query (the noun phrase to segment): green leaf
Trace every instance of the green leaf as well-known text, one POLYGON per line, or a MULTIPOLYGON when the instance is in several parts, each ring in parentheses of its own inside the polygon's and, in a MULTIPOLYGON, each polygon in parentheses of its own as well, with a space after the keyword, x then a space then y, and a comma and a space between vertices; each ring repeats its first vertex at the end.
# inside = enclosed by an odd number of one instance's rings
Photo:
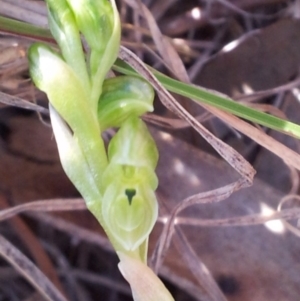
MULTIPOLYGON (((214 91, 205 89, 195 85, 183 83, 183 82, 173 79, 165 75, 150 67, 149 66, 150 71, 154 74, 163 86, 168 90, 177 94, 187 97, 196 102, 207 104, 225 111, 247 120, 296 137, 296 138, 300 139, 300 125, 291 122, 257 110, 246 106, 235 101, 226 96, 214 91)), ((114 70, 127 75, 133 75, 138 76, 138 73, 134 70, 126 63, 118 59, 113 67, 114 70)))
POLYGON ((117 133, 112 139, 109 145, 108 150, 109 163, 117 164, 121 165, 143 167, 147 167, 152 170, 154 170, 157 164, 158 158, 158 151, 155 142, 149 132, 144 122, 137 117, 131 117, 125 121, 117 133))
POLYGON ((80 79, 65 61, 61 58, 59 54, 55 52, 50 48, 42 44, 36 43, 29 48, 28 54, 30 65, 30 74, 38 88, 47 94, 51 103, 60 114, 67 122, 74 132, 77 132, 83 130, 87 132, 91 125, 93 118, 96 125, 97 123, 90 109, 88 103, 88 96, 80 79))
POLYGON ((102 93, 98 105, 98 118, 102 131, 110 127, 120 127, 123 122, 130 116, 140 116, 147 112, 152 112, 153 110, 154 91, 150 85, 144 80, 137 77, 129 76, 120 76, 111 78, 104 81, 102 93))
POLYGON ((8 33, 25 37, 28 37, 38 39, 49 42, 53 42, 53 37, 48 29, 44 29, 37 26, 8 18, 1 16, 0 17, 0 32, 8 33))

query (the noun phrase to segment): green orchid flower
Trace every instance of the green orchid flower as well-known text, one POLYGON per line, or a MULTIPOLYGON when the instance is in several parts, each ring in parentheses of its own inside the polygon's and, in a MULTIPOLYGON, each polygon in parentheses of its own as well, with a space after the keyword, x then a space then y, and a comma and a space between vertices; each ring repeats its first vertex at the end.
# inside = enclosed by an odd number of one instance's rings
POLYGON ((102 211, 104 224, 111 229, 111 233, 122 247, 120 250, 131 251, 139 254, 144 262, 147 255, 138 249, 143 243, 146 243, 149 235, 157 219, 158 213, 158 206, 154 191, 157 187, 158 181, 154 170, 158 160, 158 152, 155 143, 143 121, 136 117, 129 117, 122 125, 118 132, 112 139, 109 145, 108 152, 109 162, 102 179, 105 189, 103 193, 102 211))
POLYGON ((146 265, 149 235, 158 217, 158 205, 155 193, 158 183, 155 171, 158 160, 158 151, 147 127, 140 117, 147 112, 153 112, 154 90, 145 80, 132 76, 124 76, 106 79, 107 73, 117 57, 120 41, 120 22, 116 6, 114 1, 100 0, 47 0, 50 29, 60 48, 60 52, 55 51, 48 46, 38 43, 31 46, 29 50, 30 74, 36 86, 47 94, 50 104, 50 116, 61 162, 65 172, 86 201, 86 205, 102 226, 120 258, 120 269, 130 284, 136 301, 173 300, 161 282, 146 265), (134 274, 143 272, 148 275, 141 284, 146 288, 153 284, 153 289, 160 290, 154 293, 147 290, 141 290, 134 274), (105 130, 114 127, 117 131, 106 148, 101 135, 105 130), (89 46, 85 54, 81 41, 81 34, 89 46))
POLYGON ((154 225, 157 218, 157 202, 153 191, 157 188, 158 181, 154 171, 158 160, 158 154, 155 143, 146 126, 138 116, 148 110, 153 110, 153 92, 147 83, 140 79, 129 77, 107 80, 102 99, 100 96, 98 114, 96 118, 91 109, 84 88, 72 68, 67 65, 60 55, 42 44, 35 44, 29 49, 30 73, 35 83, 42 91, 46 92, 52 106, 50 114, 62 164, 66 173, 87 201, 88 207, 103 226, 117 250, 135 252, 145 261, 146 254, 143 246, 143 251, 139 250, 140 246, 147 241, 148 236, 154 225), (107 154, 100 133, 102 121, 106 127, 120 127, 119 131, 110 141, 107 154), (141 87, 148 93, 143 97, 141 87), (125 203, 119 200, 130 200, 125 203))

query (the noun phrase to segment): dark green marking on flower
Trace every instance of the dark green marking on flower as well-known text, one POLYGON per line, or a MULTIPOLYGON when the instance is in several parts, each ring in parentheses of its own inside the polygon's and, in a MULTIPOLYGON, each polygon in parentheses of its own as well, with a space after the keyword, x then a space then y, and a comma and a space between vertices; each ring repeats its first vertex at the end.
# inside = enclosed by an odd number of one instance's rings
POLYGON ((133 197, 136 195, 136 190, 134 189, 127 189, 126 188, 125 193, 128 199, 129 205, 131 205, 133 197))

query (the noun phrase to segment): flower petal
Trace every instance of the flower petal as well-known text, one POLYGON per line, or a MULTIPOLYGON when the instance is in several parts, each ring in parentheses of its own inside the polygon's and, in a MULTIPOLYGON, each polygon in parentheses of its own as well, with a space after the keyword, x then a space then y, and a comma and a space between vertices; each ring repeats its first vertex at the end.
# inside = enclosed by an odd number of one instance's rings
POLYGON ((162 282, 154 273, 149 267, 140 261, 125 254, 126 253, 118 252, 117 253, 120 259, 120 263, 118 265, 119 269, 123 276, 130 284, 134 301, 174 301, 174 299, 166 288, 162 282))

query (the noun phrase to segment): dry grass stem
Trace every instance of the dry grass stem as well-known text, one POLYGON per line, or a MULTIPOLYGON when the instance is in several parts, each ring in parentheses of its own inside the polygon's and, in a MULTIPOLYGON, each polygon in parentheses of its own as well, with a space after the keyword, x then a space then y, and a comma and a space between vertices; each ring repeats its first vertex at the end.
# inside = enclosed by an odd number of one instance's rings
POLYGON ((33 213, 25 213, 31 218, 44 224, 50 226, 54 229, 59 230, 70 235, 73 238, 78 241, 83 241, 97 246, 104 250, 113 251, 112 247, 106 236, 100 234, 94 231, 88 230, 82 227, 78 226, 73 223, 69 222, 62 218, 57 217, 46 213, 37 213, 31 212, 33 213))
MULTIPOLYGON (((247 226, 258 225, 266 223, 266 222, 280 219, 281 221, 285 220, 289 220, 296 219, 300 218, 300 209, 288 209, 280 210, 279 212, 275 212, 269 215, 263 215, 260 213, 243 216, 234 217, 221 219, 204 219, 185 217, 176 217, 174 221, 175 225, 181 225, 197 227, 222 227, 243 226, 247 226)), ((162 224, 167 217, 167 216, 159 218, 162 224)))
POLYGON ((245 182, 242 178, 241 180, 220 188, 206 192, 204 192, 191 196, 179 203, 176 207, 172 209, 171 213, 166 223, 165 223, 163 231, 160 238, 160 242, 158 246, 153 255, 152 260, 156 272, 159 268, 164 259, 169 248, 170 244, 175 228, 175 220, 180 212, 189 207, 195 205, 199 204, 212 203, 219 202, 228 198, 231 194, 245 186, 245 182))
POLYGON ((173 241, 178 251, 182 256, 187 265, 197 280, 199 286, 203 288, 204 293, 201 297, 201 300, 214 301, 227 301, 227 300, 209 271, 205 265, 196 253, 181 229, 177 229, 175 237, 173 241))
POLYGON ((10 17, 33 24, 46 28, 48 27, 48 23, 47 19, 45 3, 35 1, 23 0, 25 1, 13 0, 1 0, 1 14, 10 17))
MULTIPOLYGON (((295 235, 299 237, 300 237, 300 222, 299 224, 300 219, 299 215, 297 216, 298 220, 297 225, 296 227, 289 223, 288 221, 284 220, 282 221, 289 231, 290 231, 295 235)), ((300 196, 298 195, 291 195, 293 194, 283 197, 278 206, 278 211, 281 211, 282 213, 282 206, 289 201, 293 200, 300 201, 300 196)), ((300 209, 298 209, 292 208, 294 209, 289 209, 292 210, 294 212, 298 212, 299 214, 300 209)))
POLYGON ((80 198, 76 199, 65 199, 45 200, 41 200, 27 203, 6 209, 0 211, 0 221, 8 219, 16 215, 24 212, 37 211, 47 212, 60 211, 69 211, 82 210, 86 210, 86 206, 84 200, 80 198))
POLYGON ((119 57, 130 65, 139 73, 146 79, 150 82, 158 94, 162 102, 165 106, 167 108, 175 114, 188 122, 219 154, 247 181, 249 185, 251 185, 255 172, 251 165, 237 152, 232 148, 212 134, 191 115, 176 101, 173 97, 159 82, 155 77, 147 68, 140 59, 127 49, 121 46, 119 54, 119 57))
POLYGON ((38 112, 48 115, 49 115, 49 113, 48 109, 30 102, 21 98, 4 93, 0 91, 0 102, 7 105, 22 108, 28 110, 32 110, 38 112))
POLYGON ((18 271, 49 301, 67 301, 67 299, 62 295, 42 272, 23 254, 13 245, 0 234, 0 253, 2 257, 6 259, 9 263, 15 267, 17 271, 18 271))
MULTIPOLYGON (((238 118, 232 115, 210 106, 201 104, 204 108, 231 126, 246 135, 278 156, 283 159, 286 164, 290 165, 300 170, 300 157, 298 154, 254 127, 238 118)), ((139 2, 139 6, 143 7, 142 11, 147 21, 154 40, 157 46, 159 52, 163 58, 180 80, 187 82, 190 82, 184 66, 177 52, 173 48, 173 47, 169 41, 163 37, 153 17, 148 9, 139 2)), ((138 5, 131 0, 126 0, 131 6, 137 9, 138 5)), ((225 159, 225 155, 220 155, 232 166, 236 169, 232 161, 225 159)), ((214 147, 210 140, 210 144, 214 147)), ((232 152, 228 148, 227 151, 232 152)), ((198 101, 195 102, 200 105, 198 101)))
POLYGON ((290 91, 291 89, 299 87, 300 83, 300 79, 298 76, 296 79, 286 84, 281 85, 274 88, 248 94, 235 97, 233 98, 236 100, 242 101, 245 102, 252 102, 260 100, 260 99, 274 95, 278 93, 290 91))

